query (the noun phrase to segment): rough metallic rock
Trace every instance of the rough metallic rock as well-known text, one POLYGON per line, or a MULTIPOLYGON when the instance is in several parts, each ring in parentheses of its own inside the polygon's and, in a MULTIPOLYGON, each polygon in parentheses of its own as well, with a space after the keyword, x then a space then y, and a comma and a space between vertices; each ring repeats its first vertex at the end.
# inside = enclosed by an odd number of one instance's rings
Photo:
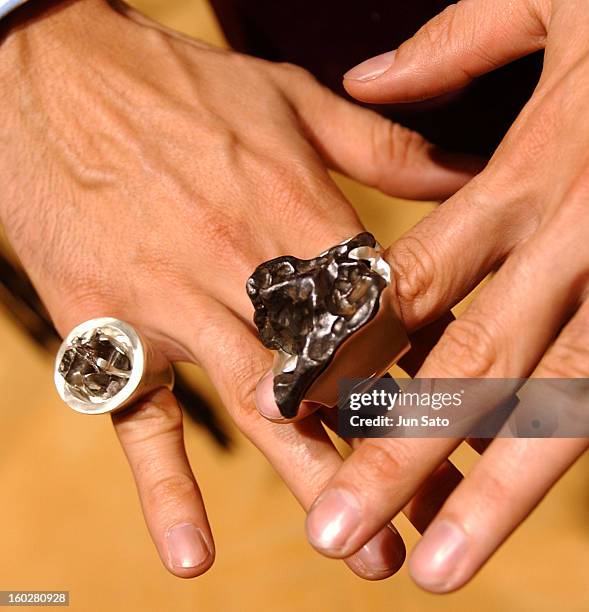
POLYGON ((124 346, 111 337, 103 333, 101 329, 95 329, 89 338, 75 338, 61 360, 58 370, 69 386, 71 392, 80 399, 95 402, 106 401, 116 395, 127 383, 133 366, 124 346))
POLYGON ((265 347, 278 351, 280 372, 274 376, 274 395, 283 417, 292 418, 297 414, 299 405, 308 389, 329 364, 338 348, 345 340, 374 317, 379 307, 379 298, 387 283, 386 279, 371 267, 370 261, 359 259, 351 252, 360 247, 376 248, 377 243, 370 233, 362 233, 310 260, 303 260, 290 256, 280 257, 261 264, 247 281, 247 292, 255 308, 254 320, 265 347))

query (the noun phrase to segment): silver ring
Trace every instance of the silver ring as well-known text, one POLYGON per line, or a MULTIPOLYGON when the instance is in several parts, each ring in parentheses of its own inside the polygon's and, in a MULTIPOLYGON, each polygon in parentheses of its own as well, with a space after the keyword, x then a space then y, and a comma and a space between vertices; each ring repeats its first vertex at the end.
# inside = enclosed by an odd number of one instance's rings
POLYGON ((274 351, 274 396, 281 413, 286 419, 296 416, 300 404, 304 399, 333 407, 338 402, 338 382, 343 379, 378 379, 410 349, 410 342, 400 318, 400 311, 392 283, 390 266, 383 256, 383 250, 371 233, 364 232, 332 247, 310 260, 303 260, 293 256, 283 256, 260 264, 248 280, 246 289, 254 307, 254 321, 264 346, 274 351))
POLYGON ((58 351, 55 362, 54 381, 61 399, 72 409, 83 414, 101 414, 118 412, 130 406, 149 393, 161 387, 172 389, 174 380, 173 368, 163 355, 155 351, 145 338, 130 324, 116 318, 104 317, 86 321, 75 327, 65 338, 58 351))

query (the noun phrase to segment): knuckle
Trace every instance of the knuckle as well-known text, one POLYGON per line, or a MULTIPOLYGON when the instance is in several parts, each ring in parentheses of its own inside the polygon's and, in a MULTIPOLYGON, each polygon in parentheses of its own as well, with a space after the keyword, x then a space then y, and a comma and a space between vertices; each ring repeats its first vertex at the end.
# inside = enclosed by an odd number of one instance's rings
POLYGON ((268 194, 268 198, 272 201, 279 201, 285 205, 294 206, 301 200, 301 196, 307 191, 312 183, 314 178, 307 165, 296 159, 282 159, 272 161, 264 160, 263 167, 259 167, 259 172, 265 183, 269 187, 268 194))
POLYGON ((203 237, 205 243, 214 244, 216 243, 221 244, 225 247, 231 248, 235 243, 237 236, 237 229, 236 224, 230 215, 214 207, 207 206, 198 211, 195 221, 198 226, 198 230, 203 237))
POLYGON ((132 412, 124 413, 120 416, 115 416, 115 420, 121 441, 127 445, 143 445, 162 436, 176 433, 180 435, 182 430, 183 418, 182 410, 176 401, 165 403, 152 399, 141 404, 132 412))
POLYGON ((210 151, 216 153, 216 158, 223 167, 231 168, 242 146, 242 137, 238 131, 226 120, 220 118, 209 111, 207 115, 207 120, 199 129, 203 130, 203 136, 205 136, 210 151))
POLYGON ((584 339, 581 333, 570 332, 565 334, 559 339, 555 343, 547 353, 541 366, 543 376, 558 378, 564 378, 589 377, 589 344, 586 337, 584 339))
POLYGON ((413 463, 414 458, 406 445, 393 440, 365 440, 360 449, 361 459, 357 464, 358 476, 361 482, 376 483, 382 484, 384 482, 397 481, 409 471, 413 463))
POLYGON ((119 316, 124 318, 123 307, 126 301, 124 289, 115 287, 110 279, 100 274, 94 275, 90 272, 82 276, 72 275, 67 282, 67 289, 63 291, 61 301, 57 308, 52 308, 53 320, 57 330, 64 336, 76 325, 86 320, 107 314, 111 316, 119 316))
POLYGON ((95 303, 99 303, 105 299, 104 297, 110 293, 108 281, 99 273, 94 274, 91 270, 87 270, 85 274, 72 276, 69 280, 68 285, 68 294, 71 298, 72 304, 83 308, 89 307, 95 303))
MULTIPOLYGON (((206 256, 212 245, 222 246, 223 258, 219 258, 217 265, 221 267, 227 266, 234 270, 237 265, 249 268, 251 255, 251 245, 253 240, 251 223, 243 217, 243 212, 226 209, 224 210, 217 206, 208 205, 200 208, 189 222, 194 234, 199 236, 198 244, 193 247, 200 255, 206 256)), ((186 269, 189 279, 191 274, 186 269)))
POLYGON ((432 287, 436 277, 434 261, 429 250, 417 235, 407 235, 396 242, 391 248, 387 257, 390 263, 396 283, 396 292, 401 305, 410 305, 426 295, 432 287))
POLYGON ((259 195, 269 208, 276 208, 279 202, 281 218, 285 226, 296 227, 299 234, 304 235, 317 229, 316 224, 325 225, 325 217, 328 213, 333 220, 333 207, 334 201, 327 190, 331 186, 309 168, 308 164, 297 158, 283 158, 265 164, 264 168, 259 168, 259 175, 262 179, 266 189, 259 195))
MULTIPOLYGON (((377 116, 374 119, 370 133, 372 151, 376 167, 386 168, 387 164, 394 162, 398 168, 412 167, 419 155, 429 144, 418 133, 399 124, 377 116)), ((377 187, 382 186, 377 183, 377 187)))
POLYGON ((431 356, 445 373, 454 377, 473 377, 480 378, 488 376, 495 368, 498 358, 497 344, 490 330, 479 319, 463 317, 451 323, 447 328, 438 345, 433 349, 431 356))
POLYGON ((449 32, 455 31, 456 15, 456 10, 457 6, 454 4, 447 7, 435 16, 428 22, 424 25, 419 33, 431 46, 431 48, 437 48, 442 43, 447 43, 449 32))
POLYGON ((152 484, 147 487, 145 491, 145 500, 149 506, 158 506, 183 505, 191 500, 197 492, 196 485, 193 479, 190 475, 183 473, 173 473, 155 479, 152 484))
MULTIPOLYGON (((238 415, 249 416, 255 413, 254 396, 257 384, 261 375, 246 365, 242 365, 233 369, 233 378, 235 385, 234 395, 235 397, 235 404, 238 411, 238 415)), ((243 418, 237 419, 243 422, 243 418)))
POLYGON ((306 69, 296 64, 288 62, 280 62, 275 64, 276 68, 285 76, 290 80, 300 81, 304 81, 307 83, 317 83, 315 77, 306 69))
POLYGON ((163 286, 176 289, 184 286, 187 273, 183 268, 178 257, 172 258, 170 244, 165 237, 158 241, 154 236, 147 236, 138 239, 134 249, 133 264, 136 279, 150 279, 150 283, 142 283, 141 292, 146 297, 151 293, 151 289, 163 286))
POLYGON ((263 374, 268 368, 268 362, 262 363, 252 355, 248 356, 241 354, 228 365, 228 377, 230 381, 231 405, 229 409, 236 424, 242 433, 248 436, 259 419, 259 415, 255 406, 255 391, 258 383, 263 374))
POLYGON ((258 170, 259 174, 267 188, 267 198, 269 204, 277 202, 281 202, 287 210, 291 205, 296 206, 300 199, 300 194, 304 190, 304 186, 309 179, 302 171, 299 165, 295 163, 291 164, 284 163, 283 159, 282 160, 266 161, 258 170))
MULTIPOLYGON (((513 466, 507 465, 505 470, 500 472, 496 471, 486 470, 480 475, 477 484, 477 490, 480 494, 477 498, 479 508, 479 512, 487 513, 494 510, 499 507, 509 507, 514 497, 513 489, 505 475, 513 472, 513 466)), ((496 470, 497 466, 493 468, 496 470)))
POLYGON ((470 35, 466 30, 470 20, 464 18, 464 12, 467 6, 461 2, 448 6, 426 23, 416 35, 416 39, 419 39, 422 44, 427 44, 422 48, 437 49, 446 49, 451 48, 470 35))
POLYGON ((544 43, 547 35, 547 26, 550 22, 551 13, 553 8, 551 0, 525 0, 522 4, 524 11, 524 16, 533 17, 533 20, 526 20, 529 35, 537 37, 541 47, 544 43))

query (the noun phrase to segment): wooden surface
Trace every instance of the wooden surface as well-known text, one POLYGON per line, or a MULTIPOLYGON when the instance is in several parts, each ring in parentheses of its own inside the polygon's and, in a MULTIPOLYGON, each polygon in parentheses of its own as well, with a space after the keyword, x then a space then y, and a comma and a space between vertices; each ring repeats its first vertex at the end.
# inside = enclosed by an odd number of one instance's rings
MULTIPOLYGON (((203 431, 188 423, 187 430, 188 451, 206 500, 218 550, 217 563, 207 575, 187 582, 164 572, 143 524, 132 480, 108 418, 88 418, 71 412, 60 403, 52 386, 52 359, 35 348, 14 324, 8 313, 0 313, 0 427, 4 437, 0 446, 0 589, 68 589, 71 593, 71 609, 84 612, 121 611, 331 611, 395 610, 400 611, 589 611, 589 456, 582 459, 471 585, 456 594, 440 597, 426 594, 413 585, 404 568, 399 575, 381 583, 367 583, 353 576, 342 563, 321 558, 304 540, 303 512, 259 453, 233 431, 236 444, 231 452, 220 451, 203 431)), ((387 244, 428 211, 432 205, 395 201, 338 178, 367 225, 387 244)), ((219 31, 206 4, 198 0, 136 1, 132 3, 167 24, 215 43, 221 43, 219 31)), ((473 452, 463 447, 454 455, 459 466, 467 471, 476 459, 473 452)), ((194 368, 190 369, 205 394, 223 411, 206 378, 194 368)), ((417 538, 414 529, 401 517, 395 522, 411 547, 417 538)))

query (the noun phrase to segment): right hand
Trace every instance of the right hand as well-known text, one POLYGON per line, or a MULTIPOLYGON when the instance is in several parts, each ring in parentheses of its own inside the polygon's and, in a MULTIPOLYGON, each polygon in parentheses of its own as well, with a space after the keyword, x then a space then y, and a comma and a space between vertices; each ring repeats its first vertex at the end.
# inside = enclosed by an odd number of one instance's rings
MULTIPOLYGON (((541 80, 482 173, 392 245, 385 257, 391 262, 403 322, 408 326, 432 320, 458 302, 492 270, 498 270, 456 321, 449 326, 416 374, 417 378, 584 379, 589 375, 589 264, 588 237, 589 135, 589 26, 586 1, 577 0, 463 0, 447 8, 394 51, 369 59, 346 74, 344 87, 357 98, 370 103, 401 103, 442 95, 467 85, 473 78, 534 51, 545 49, 541 80)), ((554 484, 589 447, 580 410, 575 436, 558 438, 497 437, 461 484, 445 501, 410 557, 409 570, 419 586, 437 593, 451 592, 467 583, 545 496, 554 484)), ((421 484, 460 443, 455 437, 423 439, 366 439, 348 459, 311 510, 307 522, 308 537, 316 548, 333 558, 351 555, 395 516, 421 484)), ((558 388, 563 396, 552 412, 558 422, 571 405, 582 407, 575 385, 558 388)), ((520 403, 514 418, 530 409, 529 396, 520 403)))
MULTIPOLYGON (((208 46, 158 27, 121 5, 115 10, 103 0, 80 0, 46 5, 40 1, 20 10, 2 25, 8 29, 0 47, 0 73, 12 86, 2 91, 3 120, 0 129, 4 153, 0 166, 0 213, 10 241, 63 336, 84 319, 112 315, 136 325, 170 361, 182 360, 200 364, 208 373, 240 430, 260 448, 306 509, 341 464, 341 458, 316 417, 297 425, 279 426, 260 417, 254 407, 253 390, 272 359, 255 335, 244 281, 260 262, 286 253, 306 258, 363 230, 357 215, 327 174, 326 164, 394 195, 441 200, 467 182, 479 164, 463 158, 437 163, 436 149, 415 134, 334 96, 300 68, 274 64, 208 46)), ((205 571, 213 562, 214 546, 203 503, 184 449, 181 412, 171 392, 160 390, 113 420, 135 477, 148 527, 165 566, 178 577, 193 577, 205 571)), ((405 553, 397 532, 386 528, 347 562, 356 573, 368 578, 386 577, 398 569, 405 553)))

